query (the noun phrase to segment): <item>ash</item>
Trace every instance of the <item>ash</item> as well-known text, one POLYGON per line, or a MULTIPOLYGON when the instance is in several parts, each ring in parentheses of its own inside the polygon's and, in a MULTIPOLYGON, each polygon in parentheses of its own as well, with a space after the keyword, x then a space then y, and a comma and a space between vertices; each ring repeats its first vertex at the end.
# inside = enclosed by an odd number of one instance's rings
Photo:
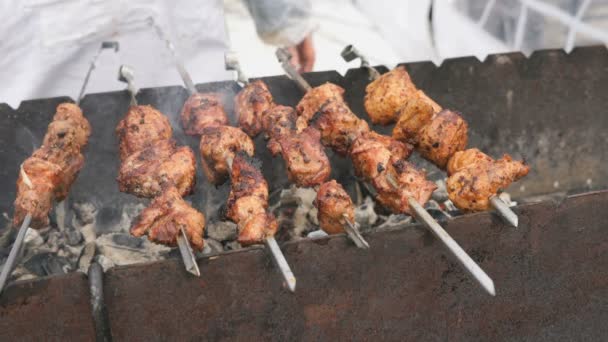
MULTIPOLYGON (((73 203, 66 209, 67 201, 57 205, 51 218, 51 226, 39 230, 29 229, 26 235, 20 263, 16 267, 11 280, 24 280, 39 277, 78 271, 86 273, 91 263, 96 260, 106 270, 113 267, 161 260, 171 257, 180 257, 177 249, 150 242, 146 237, 138 238, 130 235, 129 230, 133 222, 145 207, 144 204, 126 204, 117 217, 121 218, 110 227, 100 222, 100 210, 91 203, 73 203)), ((275 203, 268 208, 276 215, 280 228, 276 238, 281 241, 290 241, 327 236, 318 226, 317 210, 314 204, 317 192, 312 189, 293 187, 281 190, 275 203)), ((404 215, 397 215, 388 213, 378 206, 370 195, 358 193, 355 214, 355 220, 359 229, 363 232, 402 228, 414 223, 411 217, 404 215)), ((234 223, 226 221, 207 222, 205 230, 205 245, 202 252, 197 252, 198 257, 243 248, 237 241, 238 229, 234 223)), ((438 180, 438 189, 425 207, 439 221, 461 214, 447 198, 444 180, 438 180)), ((18 230, 11 229, 9 223, 0 238, 0 267, 4 266, 18 230)), ((500 196, 506 203, 517 204, 511 201, 508 194, 504 193, 500 196)), ((10 221, 5 213, 5 218, 10 221)))

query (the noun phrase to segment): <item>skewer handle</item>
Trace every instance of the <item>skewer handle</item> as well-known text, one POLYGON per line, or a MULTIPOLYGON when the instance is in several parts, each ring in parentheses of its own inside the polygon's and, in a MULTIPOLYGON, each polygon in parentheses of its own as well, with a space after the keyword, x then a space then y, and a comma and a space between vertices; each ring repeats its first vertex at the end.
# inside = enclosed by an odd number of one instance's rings
POLYGON ((307 92, 313 88, 310 85, 295 69, 290 63, 291 55, 287 50, 283 48, 276 49, 276 55, 284 70, 289 77, 296 82, 297 85, 305 92, 307 92))
POLYGON ((490 198, 490 202, 496 211, 511 225, 516 228, 518 227, 518 217, 504 201, 503 202, 499 196, 495 195, 490 198))
POLYGON ((189 241, 183 228, 180 228, 180 234, 177 239, 177 241, 181 256, 185 267, 187 271, 198 277, 201 275, 200 271, 191 247, 189 241))
POLYGON ((341 53, 342 58, 347 62, 349 62, 359 58, 361 62, 361 67, 368 69, 370 79, 375 80, 380 77, 380 73, 374 68, 370 64, 366 57, 363 55, 351 44, 346 46, 341 53))
POLYGON ((225 66, 226 70, 236 71, 237 77, 237 81, 245 85, 249 83, 249 79, 244 73, 241 67, 237 57, 236 53, 232 51, 226 52, 224 57, 225 61, 225 66))
POLYGON ((139 90, 135 87, 134 80, 134 74, 133 70, 130 66, 126 65, 121 65, 119 69, 119 75, 118 79, 123 82, 126 82, 128 86, 127 87, 131 97, 131 105, 136 107, 137 101, 135 96, 139 90))
POLYGON ((273 261, 277 267, 280 271, 283 278, 287 286, 292 293, 295 292, 296 286, 296 279, 280 248, 279 247, 274 237, 269 237, 264 241, 266 246, 269 250, 272 257, 273 261))
POLYGON ((9 277, 13 270, 20 251, 22 247, 26 234, 32 219, 32 215, 28 213, 24 219, 12 248, 9 254, 9 256, 4 266, 0 275, 0 295, 4 288, 9 277))
POLYGON ((491 295, 495 297, 495 289, 493 281, 458 244, 431 216, 414 198, 410 197, 407 201, 417 217, 444 245, 477 282, 491 295))

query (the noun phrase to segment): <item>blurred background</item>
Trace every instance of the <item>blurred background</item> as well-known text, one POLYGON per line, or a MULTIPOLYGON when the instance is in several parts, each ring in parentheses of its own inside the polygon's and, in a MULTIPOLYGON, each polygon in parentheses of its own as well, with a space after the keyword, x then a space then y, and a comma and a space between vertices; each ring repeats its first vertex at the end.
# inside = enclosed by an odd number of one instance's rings
POLYGON ((319 70, 336 70, 341 73, 357 64, 348 64, 340 58, 340 51, 348 44, 353 44, 374 64, 382 64, 392 68, 396 63, 429 60, 440 65, 445 58, 472 55, 482 60, 489 54, 517 50, 529 55, 534 50, 548 48, 563 48, 568 52, 575 46, 608 43, 608 0, 423 0, 411 1, 389 0, 364 1, 358 0, 137 0, 131 1, 115 0, 3 0, 0 4, 0 78, 8 85, 0 89, 0 102, 16 106, 25 99, 65 96, 76 98, 85 75, 102 41, 111 40, 120 43, 119 51, 102 51, 87 89, 89 93, 124 89, 124 85, 115 79, 120 64, 130 64, 136 71, 136 82, 139 87, 152 87, 182 84, 170 52, 149 24, 149 18, 167 33, 195 83, 234 79, 234 73, 224 69, 224 54, 230 50, 235 51, 245 74, 251 77, 283 74, 274 54, 277 46, 288 47, 299 61, 300 71, 319 70))

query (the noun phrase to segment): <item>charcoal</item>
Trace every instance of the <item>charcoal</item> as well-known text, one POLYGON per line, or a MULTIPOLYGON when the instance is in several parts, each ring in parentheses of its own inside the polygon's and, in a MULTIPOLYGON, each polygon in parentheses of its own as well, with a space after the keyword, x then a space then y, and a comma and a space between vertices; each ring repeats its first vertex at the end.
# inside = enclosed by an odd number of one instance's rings
POLYGON ((235 223, 228 221, 220 221, 209 224, 206 229, 207 235, 211 238, 218 241, 234 240, 237 238, 238 232, 237 226, 235 223))

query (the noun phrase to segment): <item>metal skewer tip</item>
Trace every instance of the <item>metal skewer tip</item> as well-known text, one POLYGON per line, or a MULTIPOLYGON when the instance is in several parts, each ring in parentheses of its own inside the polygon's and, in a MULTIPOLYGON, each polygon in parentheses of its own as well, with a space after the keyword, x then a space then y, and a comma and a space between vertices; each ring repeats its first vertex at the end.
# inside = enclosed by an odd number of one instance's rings
POLYGON ((187 271, 198 277, 201 275, 200 271, 191 247, 189 241, 183 228, 180 228, 181 234, 178 236, 177 241, 178 245, 184 265, 187 271))
MULTIPOLYGON (((264 240, 265 245, 269 250, 274 263, 281 273, 282 276, 286 285, 292 293, 295 292, 296 286, 296 279, 287 261, 277 243, 275 237, 269 237, 264 240)), ((231 172, 233 163, 233 159, 229 157, 226 157, 225 160, 230 170, 228 175, 231 176, 231 172)))
POLYGON ((518 227, 518 217, 504 201, 503 201, 499 196, 495 195, 490 198, 490 202, 496 211, 511 225, 516 228, 518 227))
POLYGON ((478 283, 491 295, 495 297, 495 287, 493 281, 458 244, 431 216, 414 198, 410 197, 408 199, 409 205, 413 210, 417 219, 421 221, 448 249, 452 254, 478 283))
POLYGON ((349 220, 348 215, 347 217, 346 212, 343 216, 345 220, 346 224, 344 227, 347 234, 350 238, 355 244, 358 248, 367 249, 369 249, 369 244, 363 237, 360 233, 355 224, 349 220))
POLYGON ((7 281, 13 270, 23 244, 25 237, 32 219, 32 215, 28 213, 24 219, 12 248, 9 254, 9 256, 4 266, 0 275, 0 295, 5 287, 7 281))
POLYGON ((287 287, 292 293, 295 292, 296 286, 296 279, 291 269, 278 245, 274 237, 269 237, 264 240, 266 247, 270 250, 273 261, 280 271, 287 287))

